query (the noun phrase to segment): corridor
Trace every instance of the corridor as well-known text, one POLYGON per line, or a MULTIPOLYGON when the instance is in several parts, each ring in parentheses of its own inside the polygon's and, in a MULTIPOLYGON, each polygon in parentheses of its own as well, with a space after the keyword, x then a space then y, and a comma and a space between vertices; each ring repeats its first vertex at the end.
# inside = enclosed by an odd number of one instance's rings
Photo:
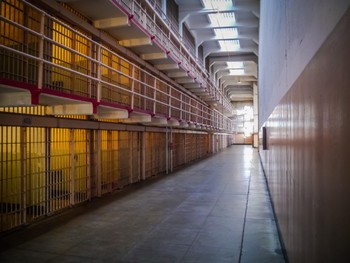
POLYGON ((124 189, 65 212, 60 215, 50 217, 45 221, 6 235, 0 239, 1 249, 0 256, 1 262, 202 262, 266 262, 271 263, 284 261, 269 197, 259 160, 258 152, 250 146, 232 146, 206 159, 193 164, 166 176, 159 176, 145 182, 130 186, 124 189))

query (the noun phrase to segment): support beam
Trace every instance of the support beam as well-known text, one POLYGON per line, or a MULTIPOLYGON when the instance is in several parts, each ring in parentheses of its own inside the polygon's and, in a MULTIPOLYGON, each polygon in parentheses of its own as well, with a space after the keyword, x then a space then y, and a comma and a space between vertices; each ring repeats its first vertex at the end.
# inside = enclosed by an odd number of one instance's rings
POLYGON ((168 57, 166 53, 165 52, 161 52, 159 53, 151 53, 141 54, 141 59, 146 60, 152 60, 163 59, 167 59, 168 57))
POLYGON ((174 119, 171 119, 167 121, 167 125, 172 127, 179 126, 180 126, 180 122, 179 121, 174 119))
POLYGON ((179 69, 179 65, 175 63, 171 64, 159 64, 154 66, 159 70, 172 70, 179 69))
POLYGON ((151 115, 147 114, 137 113, 130 113, 129 118, 122 121, 125 123, 138 123, 151 122, 152 120, 151 115))
POLYGON ((195 82, 194 79, 190 78, 178 78, 180 79, 176 79, 176 82, 180 84, 193 83, 195 82))
POLYGON ((1 107, 18 106, 31 106, 31 95, 29 91, 24 91, 26 92, 1 92, 0 99, 0 105, 1 107))
POLYGON ((237 22, 233 22, 224 26, 214 26, 213 24, 209 23, 204 24, 201 22, 195 23, 191 23, 189 30, 194 31, 201 30, 214 29, 233 28, 258 28, 259 26, 259 20, 257 19, 249 19, 249 20, 237 22))
POLYGON ((189 83, 191 84, 187 84, 183 85, 186 89, 199 88, 201 87, 199 83, 189 83))
POLYGON ((159 117, 152 117, 151 122, 147 124, 158 125, 167 125, 168 123, 167 119, 164 117, 165 118, 159 117))
POLYGON ((169 76, 167 77, 174 78, 180 78, 187 77, 188 75, 188 73, 184 71, 179 71, 177 72, 171 72, 167 74, 169 76))
POLYGON ((182 121, 181 123, 180 121, 180 127, 183 128, 188 128, 189 126, 190 125, 186 122, 182 121))
POLYGON ((99 107, 98 106, 97 112, 98 113, 94 115, 95 118, 100 119, 127 119, 129 116, 129 114, 127 110, 117 109, 107 109, 99 107))
POLYGON ((125 47, 133 47, 144 46, 151 45, 153 44, 151 39, 148 37, 144 37, 146 38, 142 38, 128 39, 119 41, 119 44, 125 47))
POLYGON ((196 128, 196 124, 192 123, 191 124, 190 122, 188 127, 192 129, 196 128))
POLYGON ((46 114, 49 115, 93 115, 93 107, 92 103, 76 103, 72 104, 54 105, 46 107, 46 114))
POLYGON ((252 61, 256 63, 256 64, 258 63, 258 59, 257 55, 251 54, 247 54, 249 55, 244 55, 226 56, 211 56, 209 59, 209 66, 212 67, 215 63, 220 62, 225 62, 246 61, 252 61))
POLYGON ((103 19, 94 21, 93 24, 96 28, 105 30, 106 29, 121 27, 130 26, 129 20, 127 16, 122 16, 124 17, 118 17, 103 19))

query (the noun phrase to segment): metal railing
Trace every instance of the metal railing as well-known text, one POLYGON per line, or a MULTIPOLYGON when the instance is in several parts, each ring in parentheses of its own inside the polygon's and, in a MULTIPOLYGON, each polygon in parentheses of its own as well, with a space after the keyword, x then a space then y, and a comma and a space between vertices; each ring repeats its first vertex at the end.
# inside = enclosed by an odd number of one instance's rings
MULTIPOLYGON (((155 17, 148 13, 146 9, 142 8, 138 2, 134 0, 114 0, 112 1, 124 7, 130 15, 133 15, 133 19, 137 20, 148 32, 152 33, 163 47, 170 51, 170 54, 176 58, 187 71, 190 67, 194 72, 194 77, 199 84, 200 82, 203 89, 207 89, 209 94, 220 104, 222 105, 227 112, 232 112, 233 108, 227 97, 224 95, 214 83, 213 79, 210 78, 210 74, 208 72, 203 66, 202 60, 194 56, 194 47, 188 45, 188 43, 180 36, 179 32, 173 30, 174 27, 170 19, 163 19, 168 17, 158 8, 152 8, 162 21, 167 25, 168 29, 178 41, 181 45, 180 49, 173 43, 165 31, 157 25, 155 17), (194 68, 190 58, 194 61, 201 70, 200 72, 195 66, 194 68)), ((146 1, 151 6, 152 6, 152 2, 146 1)))
POLYGON ((173 118, 186 122, 192 122, 212 128, 229 130, 231 126, 231 120, 219 112, 212 109, 130 62, 112 50, 93 40, 88 36, 23 0, 24 5, 35 11, 39 25, 31 28, 27 26, 34 23, 18 23, 5 16, 0 16, 2 26, 0 40, 0 78, 31 84, 39 91, 46 89, 79 96, 93 100, 101 104, 105 102, 116 106, 122 105, 131 110, 140 110, 155 115, 163 115, 168 118, 173 118), (16 41, 16 36, 9 34, 13 30, 18 30, 32 42, 16 41), (113 60, 119 62, 114 64, 113 60))

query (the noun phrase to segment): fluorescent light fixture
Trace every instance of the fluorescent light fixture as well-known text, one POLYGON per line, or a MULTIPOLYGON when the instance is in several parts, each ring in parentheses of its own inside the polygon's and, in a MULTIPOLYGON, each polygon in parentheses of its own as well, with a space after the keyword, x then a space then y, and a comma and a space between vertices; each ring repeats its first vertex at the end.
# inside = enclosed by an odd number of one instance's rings
POLYGON ((218 42, 222 51, 228 51, 226 52, 232 51, 236 51, 240 49, 240 44, 238 40, 219 40, 218 42))
POLYGON ((245 73, 244 69, 230 69, 232 70, 228 70, 230 71, 230 75, 243 75, 245 73))
POLYGON ((243 62, 238 61, 236 62, 226 62, 228 67, 228 68, 233 69, 242 69, 244 67, 243 62))
POLYGON ((237 28, 217 28, 213 30, 215 31, 214 32, 217 37, 224 39, 236 38, 238 35, 238 33, 237 28))
POLYGON ((233 26, 235 23, 236 22, 234 13, 232 12, 224 12, 226 13, 222 13, 208 14, 209 19, 212 26, 216 27, 229 26, 233 26))
POLYGON ((210 9, 215 9, 219 11, 222 10, 226 10, 233 7, 232 2, 232 0, 202 0, 205 8, 210 9))

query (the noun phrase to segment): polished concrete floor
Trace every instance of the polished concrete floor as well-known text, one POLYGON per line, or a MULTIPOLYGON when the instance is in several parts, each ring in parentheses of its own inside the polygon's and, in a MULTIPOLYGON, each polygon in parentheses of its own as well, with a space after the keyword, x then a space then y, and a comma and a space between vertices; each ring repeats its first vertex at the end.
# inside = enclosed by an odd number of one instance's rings
POLYGON ((132 186, 124 190, 93 201, 37 224, 1 237, 0 262, 163 262, 198 262, 202 263, 241 262, 254 262, 263 263, 284 262, 270 201, 259 160, 257 151, 248 146, 233 146, 211 157, 168 175, 152 179, 148 182, 132 186))

